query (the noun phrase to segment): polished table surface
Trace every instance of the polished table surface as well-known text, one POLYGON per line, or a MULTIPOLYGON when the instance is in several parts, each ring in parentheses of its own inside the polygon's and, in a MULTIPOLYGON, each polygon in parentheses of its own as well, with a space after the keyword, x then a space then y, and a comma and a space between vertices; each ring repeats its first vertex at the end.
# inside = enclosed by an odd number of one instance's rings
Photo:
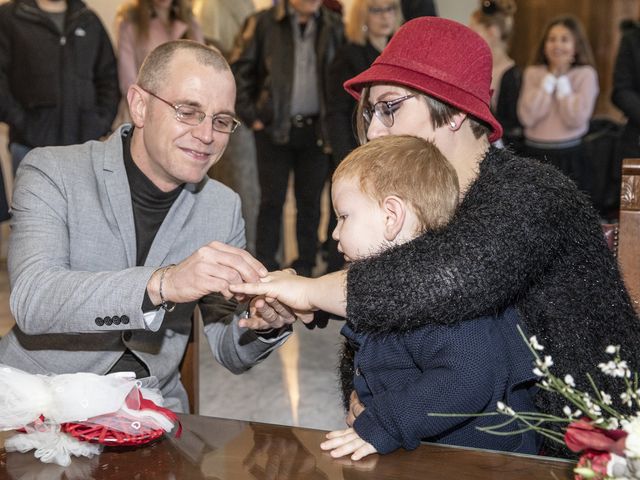
MULTIPOLYGON (((548 458, 506 454, 470 449, 425 444, 410 452, 401 450, 385 456, 374 455, 357 462, 333 459, 318 447, 325 433, 317 430, 254 423, 183 414, 182 418, 183 434, 177 439, 170 436, 145 447, 133 449, 107 449, 99 456, 92 459, 74 458, 71 465, 65 468, 56 465, 40 463, 32 453, 8 453, 0 449, 0 479, 35 479, 58 480, 103 479, 300 479, 308 480, 323 479, 395 479, 436 479, 440 480, 483 479, 507 480, 526 479, 572 479, 573 463, 548 458)), ((5 434, 0 435, 0 447, 4 445, 5 434)))

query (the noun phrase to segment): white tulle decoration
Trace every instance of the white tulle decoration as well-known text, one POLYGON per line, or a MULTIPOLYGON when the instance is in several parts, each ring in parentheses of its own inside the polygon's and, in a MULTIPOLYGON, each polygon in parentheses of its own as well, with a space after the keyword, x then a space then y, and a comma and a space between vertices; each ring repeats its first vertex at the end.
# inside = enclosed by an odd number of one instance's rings
POLYGON ((28 433, 14 435, 6 440, 4 447, 7 452, 17 451, 23 453, 27 452, 31 450, 35 450, 34 455, 44 463, 55 463, 66 468, 71 462, 71 455, 78 456, 84 456, 89 458, 102 452, 102 445, 80 441, 70 436, 60 432, 60 425, 45 425, 40 429, 27 429, 28 433))
POLYGON ((131 390, 136 387, 136 380, 130 376, 115 374, 103 376, 90 373, 80 373, 49 376, 29 374, 20 370, 2 365, 0 369, 0 430, 11 430, 20 428, 36 419, 41 415, 55 423, 62 423, 74 421, 82 421, 88 418, 113 412, 118 410, 131 390))
POLYGON ((27 433, 19 433, 5 441, 5 450, 24 452, 35 449, 35 456, 45 463, 56 463, 64 467, 71 463, 71 455, 91 457, 101 452, 103 446, 79 440, 61 431, 61 423, 77 423, 94 424, 133 435, 142 426, 158 430, 171 431, 174 425, 175 415, 165 409, 163 413, 155 409, 163 404, 163 398, 158 389, 142 389, 132 372, 121 372, 104 376, 88 373, 63 374, 50 376, 29 374, 18 369, 0 364, 0 430, 25 430, 27 433))

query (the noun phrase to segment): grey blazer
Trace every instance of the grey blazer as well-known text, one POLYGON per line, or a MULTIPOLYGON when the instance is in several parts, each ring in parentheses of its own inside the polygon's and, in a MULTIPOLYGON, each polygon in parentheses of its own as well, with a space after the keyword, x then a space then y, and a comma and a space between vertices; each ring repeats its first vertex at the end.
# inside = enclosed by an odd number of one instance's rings
MULTIPOLYGON (((12 291, 10 301, 16 325, 0 342, 0 362, 33 373, 108 372, 128 346, 146 365, 171 407, 186 409, 186 395, 179 379, 178 367, 185 350, 191 327, 190 317, 196 303, 178 305, 172 313, 159 312, 151 330, 145 322, 141 308, 148 280, 153 272, 160 266, 182 261, 201 246, 215 240, 238 247, 244 247, 244 226, 239 196, 218 182, 206 178, 198 185, 187 184, 168 213, 153 242, 144 266, 136 267, 136 240, 130 192, 122 155, 122 128, 132 128, 125 124, 105 142, 92 141, 81 145, 35 149, 22 162, 17 176, 12 205, 13 215, 8 264, 12 291)), ((216 359, 234 373, 240 373, 259 361, 284 340, 267 343, 251 332, 238 327, 235 306, 221 297, 209 299, 204 307, 206 319, 205 332, 216 359)))

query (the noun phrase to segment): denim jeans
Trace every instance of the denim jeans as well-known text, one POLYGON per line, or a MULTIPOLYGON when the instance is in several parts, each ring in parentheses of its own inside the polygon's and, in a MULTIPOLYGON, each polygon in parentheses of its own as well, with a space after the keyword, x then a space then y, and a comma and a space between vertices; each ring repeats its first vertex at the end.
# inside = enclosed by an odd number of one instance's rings
POLYGON ((9 144, 9 149, 11 156, 12 162, 13 174, 15 175, 18 167, 23 158, 27 155, 32 148, 21 144, 14 143, 9 144))

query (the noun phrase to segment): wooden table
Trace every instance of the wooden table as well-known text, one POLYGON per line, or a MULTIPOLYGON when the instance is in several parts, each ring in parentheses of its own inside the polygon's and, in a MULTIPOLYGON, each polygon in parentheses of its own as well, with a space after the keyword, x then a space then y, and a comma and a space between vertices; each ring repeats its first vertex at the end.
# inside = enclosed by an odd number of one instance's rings
MULTIPOLYGON (((132 449, 107 449, 100 456, 90 459, 75 458, 68 468, 42 463, 30 453, 8 453, 0 448, 0 479, 130 479, 299 479, 311 480, 334 479, 354 480, 359 479, 463 480, 572 479, 573 463, 542 457, 534 457, 426 444, 411 452, 399 451, 384 456, 374 455, 358 462, 333 459, 318 447, 325 435, 322 431, 189 415, 181 417, 184 432, 179 439, 168 437, 142 448, 132 449)), ((1 448, 7 435, 3 434, 0 438, 1 448)))

